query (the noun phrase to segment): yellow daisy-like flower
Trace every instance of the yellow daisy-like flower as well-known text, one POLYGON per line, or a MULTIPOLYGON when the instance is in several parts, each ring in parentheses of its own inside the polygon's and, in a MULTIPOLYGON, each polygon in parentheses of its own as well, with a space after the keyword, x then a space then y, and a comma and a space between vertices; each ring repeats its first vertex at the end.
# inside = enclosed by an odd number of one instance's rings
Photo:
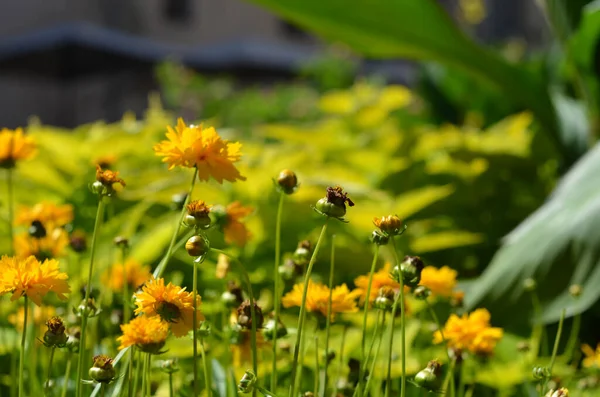
POLYGON ((55 229, 47 231, 46 236, 39 238, 33 237, 26 233, 15 236, 14 245, 16 256, 20 258, 26 258, 30 256, 35 256, 38 260, 42 260, 52 258, 57 258, 63 256, 65 253, 66 248, 69 244, 69 238, 67 232, 61 228, 55 228, 55 229))
POLYGON ((41 301, 43 297, 51 291, 55 292, 60 300, 67 300, 65 294, 69 293, 70 289, 67 282, 68 274, 60 272, 58 261, 54 260, 46 260, 42 263, 33 256, 23 259, 15 257, 2 256, 0 260, 0 268, 2 271, 0 274, 0 295, 8 293, 12 293, 11 301, 13 301, 25 295, 33 301, 36 305, 41 306, 41 301))
POLYGON ((600 342, 596 347, 596 351, 590 346, 584 343, 581 347, 582 352, 584 353, 585 357, 582 364, 585 368, 589 368, 593 367, 600 368, 600 342))
POLYGON ((454 288, 456 287, 456 283, 457 271, 447 266, 438 269, 438 268, 431 266, 427 266, 422 271, 420 285, 427 287, 435 295, 447 298, 452 297, 454 288))
POLYGON ((10 130, 5 128, 0 131, 0 168, 14 168, 18 160, 24 160, 32 158, 36 152, 36 146, 34 140, 30 137, 25 136, 22 129, 10 130))
POLYGON ((216 223, 224 234, 225 240, 228 244, 234 243, 239 246, 244 246, 250 238, 251 234, 241 219, 251 214, 254 210, 252 207, 244 207, 238 200, 225 207, 219 205, 211 208, 211 211, 214 215, 216 219, 216 223))
MULTIPOLYGON (((177 337, 185 336, 193 327, 193 294, 180 287, 170 284, 166 285, 163 278, 156 279, 152 278, 142 289, 142 291, 135 294, 137 308, 135 310, 136 315, 144 314, 149 317, 158 316, 164 321, 170 323, 173 334, 177 337)), ((200 295, 197 295, 197 328, 204 317, 199 309, 201 301, 200 295)))
MULTIPOLYGON (((371 303, 375 300, 381 287, 390 287, 395 290, 399 290, 400 284, 396 282, 390 277, 391 264, 386 262, 383 268, 373 274, 373 278, 369 301, 371 303)), ((360 302, 364 303, 368 286, 369 274, 358 276, 354 281, 355 285, 360 293, 360 302)))
MULTIPOLYGON (((469 351, 475 354, 488 355, 492 353, 497 342, 502 338, 503 334, 502 328, 492 327, 490 325, 491 314, 485 309, 478 309, 468 315, 465 314, 461 317, 451 314, 443 329, 443 334, 449 348, 469 351)), ((444 341, 439 330, 434 333, 434 343, 440 343, 444 341)))
MULTIPOLYGON (((334 288, 332 295, 331 315, 333 320, 336 313, 353 313, 359 310, 356 303, 356 299, 362 292, 358 290, 350 291, 345 283, 334 288)), ((327 316, 329 300, 330 290, 326 285, 309 280, 306 303, 306 310, 310 312, 320 312, 323 316, 327 316)), ((292 291, 288 292, 282 299, 283 306, 287 308, 295 306, 301 307, 302 297, 304 287, 304 283, 299 283, 293 286, 292 291)))
POLYGON ((119 350, 135 345, 142 351, 156 353, 163 347, 167 338, 169 329, 169 324, 161 319, 157 316, 152 317, 142 316, 138 316, 126 324, 120 326, 123 335, 117 338, 120 343, 119 350))
MULTIPOLYGON (((125 262, 125 268, 127 276, 127 282, 131 292, 141 286, 152 277, 149 266, 143 265, 134 259, 130 259, 125 262)), ((121 292, 123 289, 124 276, 123 271, 123 263, 115 263, 105 273, 103 277, 104 285, 108 286, 110 289, 116 292, 121 292)))
POLYGON ((18 213, 15 220, 15 224, 28 226, 35 221, 39 221, 48 229, 53 229, 59 227, 65 226, 73 221, 73 206, 69 204, 63 205, 57 205, 51 202, 43 201, 36 204, 32 207, 22 207, 18 213))
POLYGON ((230 142, 221 138, 213 127, 203 128, 204 126, 186 125, 180 117, 175 128, 168 126, 166 135, 167 139, 157 144, 153 148, 157 156, 163 156, 163 162, 168 163, 170 170, 177 166, 197 169, 199 180, 208 181, 212 176, 219 184, 226 180, 232 182, 245 179, 233 164, 241 159, 241 142, 230 142))

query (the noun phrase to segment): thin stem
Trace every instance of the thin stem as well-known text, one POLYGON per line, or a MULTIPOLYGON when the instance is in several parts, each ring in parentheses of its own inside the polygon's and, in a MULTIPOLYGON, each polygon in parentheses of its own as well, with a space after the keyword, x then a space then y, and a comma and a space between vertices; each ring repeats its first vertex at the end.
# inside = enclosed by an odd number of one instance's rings
MULTIPOLYGON (((136 363, 136 365, 134 381, 133 396, 137 396, 138 387, 140 376, 140 370, 141 362, 144 360, 140 357, 141 353, 139 354, 138 355, 138 359, 136 363)), ((143 373, 142 375, 142 381, 143 379, 143 373)))
POLYGON ((193 335, 193 387, 195 396, 199 395, 198 375, 197 360, 198 355, 197 348, 197 263, 200 258, 196 258, 193 262, 193 284, 192 288, 193 292, 193 325, 192 329, 193 335))
MULTIPOLYGON (((330 264, 329 285, 328 283, 329 291, 328 304, 327 309, 326 328, 325 351, 324 379, 323 384, 323 390, 322 397, 325 397, 327 387, 328 363, 329 349, 330 329, 331 325, 332 305, 333 286, 333 282, 335 263, 335 235, 332 235, 331 240, 331 251, 330 264)), ((313 392, 318 393, 318 389, 313 392)))
MULTIPOLYGON (((15 350, 12 355, 11 353, 10 369, 10 373, 13 374, 17 372, 18 361, 17 363, 17 361, 19 356, 16 353, 16 347, 15 345, 15 350)), ((10 387, 10 396, 12 397, 16 397, 17 395, 17 388, 18 382, 11 382, 10 387)))
POLYGON ((442 342, 444 345, 448 360, 449 364, 452 360, 452 356, 451 358, 450 353, 447 346, 446 345, 446 339, 443 332, 443 328, 433 308, 427 299, 425 301, 426 303, 431 316, 433 319, 440 333, 442 340, 442 342))
POLYGON ((135 349, 131 348, 129 354, 130 352, 130 358, 127 369, 128 373, 127 378, 128 376, 128 397, 132 397, 133 395, 133 368, 135 356, 135 349))
POLYGON ((101 386, 101 391, 100 393, 101 397, 105 397, 106 384, 104 383, 102 383, 101 386))
POLYGON ((370 306, 370 300, 372 285, 376 264, 378 259, 379 249, 379 245, 375 243, 375 251, 372 263, 370 270, 369 277, 364 304, 364 308, 362 328, 361 349, 361 364, 359 368, 359 382, 357 388, 362 390, 362 386, 364 382, 365 374, 365 368, 364 364, 366 361, 365 353, 366 337, 367 322, 368 318, 368 313, 370 306))
POLYGON ((70 375, 72 363, 72 353, 69 353, 67 360, 67 363, 65 372, 63 385, 61 395, 61 397, 66 397, 67 393, 70 375))
MULTIPOLYGON (((550 363, 548 369, 550 374, 552 374, 553 366, 554 366, 558 350, 560 340, 563 328, 564 321, 566 313, 566 309, 563 309, 561 313, 560 319, 558 324, 558 328, 554 344, 550 363)), ((542 388, 542 392, 544 393, 550 377, 547 377, 544 383, 544 387, 542 388)))
POLYGON ((152 357, 150 353, 146 353, 147 367, 147 374, 146 389, 146 393, 147 397, 151 397, 151 359, 152 357))
POLYGON ((9 255, 13 255, 14 251, 14 230, 13 226, 14 214, 14 203, 13 180, 13 172, 11 168, 7 168, 7 194, 8 198, 7 202, 8 212, 8 220, 9 242, 9 255))
MULTIPOLYGON (((443 383, 442 390, 448 390, 448 388, 450 392, 449 395, 452 397, 455 395, 454 375, 454 371, 456 364, 456 360, 454 359, 450 362, 450 366, 443 383), (451 386, 446 386, 449 384, 451 386)), ((447 396, 448 393, 444 392, 447 396)))
MULTIPOLYGON (((387 377, 387 383, 385 397, 389 397, 391 386, 391 375, 392 353, 395 317, 398 305, 398 301, 400 301, 401 317, 401 350, 402 348, 401 357, 402 372, 401 381, 401 390, 400 397, 405 397, 406 393, 406 348, 405 322, 404 287, 403 277, 399 276, 400 284, 400 291, 393 304, 389 341, 387 377)), ((391 241, 396 262, 399 267, 400 265, 400 261, 395 244, 394 238, 392 236, 391 241)))
MULTIPOLYGON (((383 337, 383 331, 385 327, 385 321, 386 313, 384 310, 381 322, 381 331, 378 338, 377 347, 375 352, 366 384, 364 388, 364 395, 367 394, 372 380, 374 376, 375 368, 377 361, 382 343, 383 337)), ((374 334, 374 339, 376 336, 374 334)))
POLYGON ((203 365, 205 384, 207 392, 208 397, 211 397, 212 388, 211 385, 211 380, 209 376, 208 367, 208 362, 206 356, 205 348, 204 345, 204 341, 202 337, 200 337, 201 354, 203 365))
MULTIPOLYGON (((280 279, 279 270, 281 254, 281 226, 283 207, 284 193, 280 192, 276 221, 275 244, 275 259, 273 276, 274 278, 274 312, 275 324, 278 324, 280 309, 280 279)), ((275 392, 277 385, 277 336, 274 337, 273 344, 272 368, 270 388, 275 392)))
POLYGON ((23 397, 25 395, 24 390, 24 369, 25 355, 26 335, 27 331, 28 309, 28 299, 27 295, 24 295, 24 309, 23 330, 20 348, 19 374, 18 382, 19 386, 18 393, 19 397, 23 397))
POLYGON ((148 369, 147 368, 148 366, 147 355, 143 357, 142 379, 142 395, 145 397, 147 388, 146 383, 150 380, 148 379, 147 378, 147 373, 148 369))
MULTIPOLYGON (((100 195, 98 205, 90 252, 90 260, 87 283, 86 285, 85 296, 83 303, 87 310, 88 301, 90 296, 94 261, 100 226, 103 219, 104 207, 103 197, 100 195)), ((84 365, 83 362, 85 354, 85 343, 88 315, 88 311, 84 309, 81 313, 81 330, 79 351, 77 376, 76 381, 76 396, 81 397, 82 387, 83 369, 84 365)))
POLYGON ((131 299, 129 292, 129 287, 127 269, 126 264, 127 252, 127 248, 124 244, 121 249, 121 257, 123 272, 123 313, 124 323, 127 324, 130 318, 130 310, 129 303, 131 299))
POLYGON ((565 350, 566 355, 569 360, 572 359, 577 345, 577 341, 581 326, 581 313, 579 313, 574 316, 570 334, 567 343, 565 350))
POLYGON ((541 314, 541 307, 538 296, 535 291, 531 292, 532 305, 534 312, 534 321, 536 322, 532 330, 531 341, 531 351, 529 360, 531 364, 538 357, 539 353, 540 344, 544 333, 544 329, 543 324, 539 321, 541 314))
MULTIPOLYGON (((344 352, 346 333, 347 329, 345 326, 342 333, 342 336, 340 346, 340 356, 337 370, 336 379, 339 379, 341 375, 341 371, 343 367, 344 363, 344 352)), ((334 382, 334 387, 333 396, 337 396, 338 392, 338 382, 334 382)))
POLYGON ((173 253, 175 244, 181 227, 182 222, 187 212, 187 208, 186 207, 190 200, 194 188, 197 175, 197 170, 195 167, 193 176, 188 193, 179 217, 167 251, 165 255, 155 270, 153 274, 154 278, 160 278, 165 270, 168 263, 173 253))
POLYGON ((329 218, 328 217, 322 228, 314 250, 308 265, 306 274, 304 278, 304 282, 302 300, 301 302, 299 318, 297 330, 297 337, 295 342, 294 353, 292 364, 291 376, 289 392, 289 397, 296 396, 295 378, 298 365, 298 361, 300 352, 300 345, 306 314, 306 300, 310 278, 312 271, 319 249, 327 228, 327 223, 329 218))
MULTIPOLYGON (((315 370, 314 385, 314 389, 313 393, 317 393, 318 396, 319 388, 319 374, 318 376, 320 366, 319 363, 318 341, 318 335, 314 335, 315 349, 315 370)), ((324 384, 324 389, 326 388, 324 384)))
POLYGON ((51 372, 52 366, 55 350, 55 346, 52 346, 50 350, 50 354, 49 359, 47 374, 47 380, 44 388, 46 396, 48 393, 50 384, 51 376, 51 372))
POLYGON ((173 378, 173 372, 169 372, 169 397, 173 397, 174 395, 173 378))

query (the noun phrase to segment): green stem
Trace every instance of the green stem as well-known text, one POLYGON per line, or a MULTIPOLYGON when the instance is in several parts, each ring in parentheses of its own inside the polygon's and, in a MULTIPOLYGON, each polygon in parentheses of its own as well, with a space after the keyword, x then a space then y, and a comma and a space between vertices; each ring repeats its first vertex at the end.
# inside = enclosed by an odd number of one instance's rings
POLYGON ((449 349, 448 348, 446 339, 443 332, 443 328, 433 308, 427 299, 425 301, 426 303, 431 316, 433 319, 440 333, 446 354, 448 359, 448 360, 449 365, 452 361, 452 357, 450 355, 449 349))
POLYGON ((289 392, 289 397, 293 397, 296 396, 295 378, 298 365, 300 350, 300 345, 306 314, 306 300, 311 273, 322 241, 326 231, 329 218, 328 217, 322 228, 314 250, 308 265, 306 274, 304 280, 303 292, 297 330, 297 337, 295 343, 293 359, 289 392))
MULTIPOLYGON (((274 278, 274 312, 275 324, 278 324, 280 309, 280 279, 279 270, 281 254, 281 226, 283 207, 284 193, 280 192, 276 221, 275 244, 275 259, 273 276, 274 278)), ((270 388, 272 390, 276 390, 277 384, 277 337, 275 336, 273 343, 272 368, 270 388)))
POLYGON ((76 381, 76 396, 81 397, 82 387, 83 369, 84 365, 83 362, 85 354, 85 343, 88 314, 87 308, 88 302, 90 296, 94 261, 98 237, 101 223, 103 219, 104 207, 103 197, 100 195, 98 204, 97 211, 91 245, 90 256, 90 262, 88 272, 88 276, 84 299, 83 303, 86 309, 82 310, 81 315, 81 330, 79 351, 77 376, 76 381))
POLYGON ((534 313, 534 318, 535 324, 532 330, 531 341, 531 350, 529 360, 530 364, 534 362, 537 358, 539 354, 540 346, 544 332, 544 328, 542 323, 540 321, 541 311, 541 307, 538 296, 535 291, 531 292, 532 305, 534 313))
POLYGON ((373 350, 376 342, 378 338, 377 338, 380 332, 381 333, 379 325, 380 321, 380 313, 386 313, 381 310, 378 310, 377 313, 376 318, 376 322, 371 342, 369 346, 369 349, 367 354, 366 354, 364 363, 366 364, 373 353, 373 350))
POLYGON ((206 356, 205 348, 204 345, 204 341, 202 337, 200 337, 201 352, 201 356, 202 358, 205 382, 207 393, 207 397, 211 397, 212 388, 211 381, 208 370, 208 362, 206 356))
MULTIPOLYGON (((550 363, 548 369, 551 376, 553 368, 555 363, 558 351, 561 336, 563 328, 564 321, 566 313, 566 309, 563 309, 561 313, 560 319, 558 324, 558 328, 554 344, 550 363)), ((547 377, 544 383, 544 387, 542 389, 542 393, 546 392, 546 388, 550 377, 547 377)))
POLYGON ((143 360, 142 377, 142 396, 146 397, 146 392, 147 388, 146 384, 148 380, 147 377, 147 364, 148 366, 147 360, 147 356, 143 356, 143 360))
POLYGON ((19 386, 18 393, 19 397, 23 397, 25 395, 24 390, 24 371, 26 339, 27 328, 28 312, 28 299, 27 295, 24 295, 24 308, 23 331, 21 341, 20 350, 19 373, 19 377, 18 382, 19 386))
POLYGON ((69 353, 67 360, 67 363, 65 372, 63 385, 61 395, 61 397, 66 397, 67 393, 70 375, 72 363, 72 353, 69 353))
MULTIPOLYGON (((389 341, 388 363, 387 374, 387 383, 385 397, 389 397, 391 386, 391 375, 392 353, 395 317, 398 305, 398 301, 400 301, 401 316, 401 364, 402 368, 401 385, 401 390, 400 397, 405 397, 406 393, 406 354, 405 315, 404 292, 404 286, 403 277, 399 276, 400 284, 400 291, 393 304, 389 341)), ((394 238, 392 236, 391 241, 397 266, 400 266, 400 261, 395 244, 394 238)))
MULTIPOLYGON (((323 384, 323 390, 322 397, 325 397, 327 387, 329 346, 330 332, 332 309, 333 281, 334 276, 335 260, 335 235, 332 235, 331 240, 331 253, 330 264, 329 285, 328 283, 329 291, 328 304, 327 309, 326 328, 325 351, 324 379, 323 384)), ((318 394, 318 389, 313 392, 318 394)))
MULTIPOLYGON (((318 335, 314 335, 315 347, 315 368, 314 385, 314 389, 313 393, 318 395, 319 391, 319 369, 320 367, 319 362, 318 341, 318 335)), ((325 385, 324 388, 325 390, 325 385)))
POLYGON ((104 383, 102 383, 101 386, 101 391, 100 393, 101 397, 105 397, 106 384, 104 383))
MULTIPOLYGON (((136 365, 134 381, 133 396, 137 396, 138 387, 140 376, 140 370, 141 362, 144 360, 139 356, 141 356, 141 352, 139 355, 138 353, 138 359, 136 363, 136 365)), ((142 373, 142 380, 143 382, 143 377, 144 375, 142 373)))
POLYGON ((135 356, 135 349, 131 348, 129 354, 130 352, 130 357, 127 369, 128 375, 128 381, 127 385, 128 389, 128 397, 133 397, 133 368, 135 356))
POLYGON ((14 228, 13 224, 14 216, 14 202, 13 179, 13 172, 11 168, 7 168, 7 192, 8 198, 7 202, 8 212, 8 220, 9 242, 9 248, 8 252, 10 256, 14 254, 14 228))
POLYGON ((146 392, 147 397, 151 397, 151 354, 147 353, 146 357, 147 363, 147 368, 146 366, 147 371, 146 392))
POLYGON ((121 258, 123 270, 123 314, 124 324, 128 323, 130 319, 130 309, 129 305, 131 298, 129 294, 129 287, 127 270, 126 265, 127 252, 127 248, 124 244, 121 249, 121 258))
POLYGON ((55 350, 55 346, 52 346, 50 350, 49 363, 48 362, 47 376, 47 380, 44 389, 45 389, 45 393, 47 396, 49 389, 51 377, 51 372, 52 366, 55 350))
POLYGON ((173 372, 169 372, 169 397, 174 397, 173 377, 173 372))
MULTIPOLYGON (((367 395, 371 382, 374 377, 375 368, 380 351, 381 345, 382 345, 383 335, 385 327, 385 321, 386 313, 384 310, 381 322, 381 331, 378 336, 377 341, 378 339, 377 346, 370 369, 369 375, 366 383, 364 389, 363 395, 367 395)), ((374 341, 377 336, 378 335, 374 335, 374 341)), ((369 355, 370 357, 370 352, 369 355)))
POLYGON ((266 397, 277 397, 276 394, 264 388, 259 386, 255 386, 256 389, 262 394, 266 397))
POLYGON ((367 359, 365 355, 366 333, 368 316, 368 312, 370 307, 370 300, 372 285, 373 280, 379 252, 379 245, 375 243, 375 251, 372 263, 370 270, 369 277, 364 304, 364 308, 362 328, 361 349, 361 364, 359 368, 359 382, 357 388, 362 391, 362 386, 364 382, 365 374, 365 367, 364 363, 366 363, 367 359))
POLYGON ((186 206, 190 201, 192 193, 194 188, 197 175, 197 170, 195 167, 193 176, 188 193, 179 217, 167 251, 165 255, 155 270, 153 274, 154 278, 160 278, 164 272, 169 261, 173 253, 175 244, 184 218, 187 212, 186 206))
MULTIPOLYGON (((13 354, 11 354, 10 369, 10 373, 13 374, 17 372, 18 360, 19 355, 17 354, 16 350, 16 346, 12 347, 14 348, 13 354)), ((11 382, 10 385, 10 396, 12 397, 16 397, 17 395, 17 388, 18 382, 11 382)))
POLYGON ((456 364, 456 360, 454 359, 450 362, 450 366, 446 376, 443 383, 442 390, 445 390, 444 394, 448 395, 447 391, 449 390, 449 396, 454 397, 455 393, 454 380, 454 371, 456 364))
MULTIPOLYGON (((344 365, 344 352, 346 333, 347 330, 345 326, 342 333, 342 334, 340 346, 340 354, 336 377, 336 379, 339 379, 341 375, 341 371, 344 365)), ((337 396, 338 394, 338 382, 334 382, 334 387, 333 396, 337 396)))
POLYGON ((192 288, 193 292, 193 325, 192 329, 193 335, 193 382, 194 396, 198 396, 199 394, 198 376, 197 359, 198 355, 197 348, 197 266, 198 260, 202 257, 198 257, 193 262, 193 284, 192 288))
POLYGON ((566 355, 569 360, 572 359, 577 345, 577 341, 581 326, 581 313, 574 316, 573 322, 570 333, 565 350, 566 355))

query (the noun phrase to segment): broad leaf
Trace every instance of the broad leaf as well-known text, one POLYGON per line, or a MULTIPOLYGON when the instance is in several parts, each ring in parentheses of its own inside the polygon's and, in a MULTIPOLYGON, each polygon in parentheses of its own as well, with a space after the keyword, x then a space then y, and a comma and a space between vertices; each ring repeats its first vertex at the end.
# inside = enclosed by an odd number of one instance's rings
POLYGON ((600 188, 600 145, 597 144, 565 175, 547 202, 507 236, 503 244, 482 276, 473 283, 466 296, 466 303, 469 309, 479 306, 489 307, 497 316, 510 315, 513 321, 524 321, 531 312, 530 300, 523 288, 523 280, 532 276, 537 282, 539 295, 543 305, 542 322, 552 322, 558 319, 563 308, 567 308, 568 316, 587 310, 600 298, 600 238, 600 188), (577 300, 571 297, 567 291, 572 284, 583 285, 583 293, 577 300))

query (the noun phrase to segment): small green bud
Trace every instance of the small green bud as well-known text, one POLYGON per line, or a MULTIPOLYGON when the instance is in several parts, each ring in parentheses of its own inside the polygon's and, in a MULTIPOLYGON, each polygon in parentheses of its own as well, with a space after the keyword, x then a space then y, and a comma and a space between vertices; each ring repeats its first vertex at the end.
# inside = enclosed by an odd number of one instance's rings
POLYGON ((378 230, 374 230, 372 233, 371 237, 371 241, 375 244, 380 246, 385 245, 387 245, 389 241, 389 237, 378 230))
POLYGON ((417 287, 421 279, 421 273, 424 267, 422 260, 418 257, 414 256, 405 256, 404 260, 400 265, 396 265, 392 270, 391 274, 393 279, 400 283, 400 278, 402 278, 403 284, 406 286, 413 288, 417 287))
POLYGON ((267 340, 273 340, 281 338, 287 335, 288 331, 284 324, 280 321, 276 321, 274 318, 270 318, 266 323, 263 330, 262 329, 263 334, 267 340))
POLYGON ((534 379, 541 380, 545 379, 550 378, 551 374, 548 368, 546 367, 539 367, 539 366, 533 368, 533 375, 534 379))
POLYGON ((161 362, 160 363, 160 367, 161 371, 167 373, 167 374, 171 374, 179 371, 178 362, 177 364, 177 359, 168 359, 161 362))
POLYGON ((255 374, 251 371, 250 370, 246 370, 244 374, 240 380, 238 384, 238 390, 240 393, 247 394, 252 393, 253 389, 254 391, 254 386, 257 380, 257 378, 255 374))
POLYGON ((415 383, 429 391, 439 391, 442 384, 441 372, 441 368, 442 364, 437 360, 433 360, 428 363, 426 368, 418 372, 414 379, 415 383))
POLYGON ((87 303, 84 298, 78 307, 74 312, 78 317, 85 316, 91 318, 97 316, 101 311, 101 309, 97 308, 95 304, 95 300, 92 298, 88 298, 87 303))
POLYGON ((93 366, 89 370, 89 376, 95 381, 99 383, 108 383, 112 382, 115 378, 116 372, 112 364, 113 361, 114 360, 105 355, 98 355, 93 358, 93 366))
POLYGON ((185 247, 189 255, 193 257, 200 257, 206 255, 210 249, 210 245, 208 240, 202 236, 197 235, 189 238, 186 243, 185 247))
POLYGON ((425 300, 429 297, 431 293, 430 289, 422 285, 418 285, 413 291, 413 295, 418 299, 421 300, 425 300))
POLYGON ((396 291, 392 287, 384 286, 379 289, 378 294, 374 302, 374 307, 384 311, 391 311, 396 297, 396 291))
POLYGON ((103 184, 99 181, 96 181, 91 184, 90 189, 93 193, 100 196, 107 195, 108 191, 108 188, 103 184))

